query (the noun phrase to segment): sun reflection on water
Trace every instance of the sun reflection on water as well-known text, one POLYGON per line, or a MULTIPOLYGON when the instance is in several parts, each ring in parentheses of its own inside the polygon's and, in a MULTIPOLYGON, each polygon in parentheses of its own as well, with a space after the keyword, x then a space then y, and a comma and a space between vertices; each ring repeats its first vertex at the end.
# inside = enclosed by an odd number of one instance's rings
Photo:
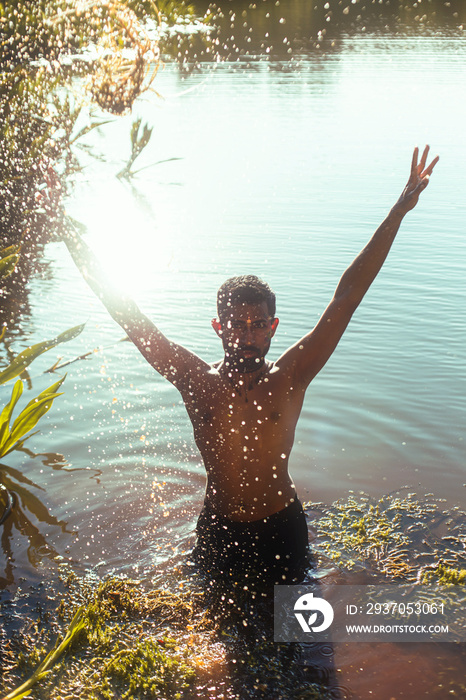
POLYGON ((132 297, 136 297, 157 285, 157 277, 170 271, 176 254, 172 239, 163 233, 154 220, 154 213, 145 211, 139 204, 133 193, 123 185, 118 187, 112 177, 108 181, 98 183, 97 187, 79 198, 79 209, 72 208, 75 219, 88 221, 86 239, 91 246, 98 258, 104 271, 113 285, 119 292, 132 297))

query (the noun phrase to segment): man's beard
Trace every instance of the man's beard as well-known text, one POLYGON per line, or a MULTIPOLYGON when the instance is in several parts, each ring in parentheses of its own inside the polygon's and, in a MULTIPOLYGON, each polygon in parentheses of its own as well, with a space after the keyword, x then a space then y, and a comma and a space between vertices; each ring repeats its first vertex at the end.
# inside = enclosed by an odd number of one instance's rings
POLYGON ((226 364, 232 369, 236 371, 247 373, 255 371, 261 368, 264 363, 265 356, 270 346, 270 343, 262 352, 259 348, 252 346, 241 346, 225 348, 226 364), (254 353, 249 356, 245 357, 245 352, 250 353, 254 353))

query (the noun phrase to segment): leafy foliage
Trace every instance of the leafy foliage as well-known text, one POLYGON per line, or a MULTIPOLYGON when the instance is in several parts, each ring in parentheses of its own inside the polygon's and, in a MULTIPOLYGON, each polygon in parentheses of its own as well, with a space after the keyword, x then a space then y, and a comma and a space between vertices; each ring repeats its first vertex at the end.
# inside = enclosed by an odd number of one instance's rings
POLYGON ((69 329, 53 339, 40 342, 27 348, 16 356, 10 363, 7 368, 0 373, 0 385, 14 378, 23 372, 24 370, 32 361, 45 352, 61 343, 71 340, 81 333, 84 327, 84 323, 69 329))
POLYGON ((395 581, 426 582, 431 581, 464 583, 465 558, 464 553, 464 513, 460 511, 455 514, 440 511, 438 503, 427 498, 419 499, 414 494, 385 496, 377 500, 363 494, 357 496, 350 493, 347 499, 337 501, 330 506, 313 508, 318 516, 314 549, 317 553, 345 570, 358 570, 370 567, 376 575, 395 581), (441 531, 441 526, 448 522, 448 533, 446 537, 441 531))
POLYGON ((138 119, 133 122, 130 136, 131 138, 131 155, 124 169, 118 173, 118 178, 129 177, 132 173, 131 169, 135 161, 145 147, 146 147, 150 140, 153 129, 146 124, 142 127, 142 133, 140 134, 142 122, 142 119, 138 119))
MULTIPOLYGON (((12 389, 10 398, 3 408, 0 414, 0 459, 14 450, 21 449, 26 441, 35 433, 31 432, 40 420, 50 409, 54 400, 63 393, 58 391, 66 378, 63 377, 29 401, 12 422, 13 415, 23 392, 23 382, 18 378, 12 389)), ((40 355, 61 343, 66 342, 76 337, 82 330, 84 326, 80 325, 59 334, 56 338, 38 343, 27 348, 14 357, 9 364, 0 374, 0 385, 8 381, 17 377, 40 355)), ((32 503, 37 516, 48 521, 49 516, 44 506, 27 490, 11 481, 9 474, 15 476, 17 481, 35 486, 20 473, 0 464, 0 482, 7 491, 13 490, 19 493, 28 503, 32 503)), ((0 514, 0 519, 4 520, 3 510, 0 514)))
POLYGON ((15 269, 19 259, 20 255, 20 246, 15 246, 13 245, 0 250, 0 280, 5 278, 9 276, 15 269))
POLYGON ((17 380, 13 388, 10 400, 6 405, 0 415, 0 458, 4 456, 13 450, 23 445, 27 438, 23 437, 33 429, 39 420, 51 407, 54 399, 62 394, 56 392, 65 379, 63 378, 42 392, 28 403, 18 416, 10 429, 10 423, 13 412, 22 393, 23 385, 21 380, 17 380))
POLYGON ((27 681, 4 697, 3 700, 19 700, 29 694, 31 688, 48 674, 50 670, 72 641, 75 636, 85 625, 84 611, 81 607, 76 613, 62 641, 57 642, 53 649, 50 651, 31 677, 27 681))
MULTIPOLYGON (((147 593, 137 582, 126 579, 110 578, 88 592, 82 587, 78 592, 79 598, 84 597, 73 616, 62 641, 57 643, 27 681, 6 695, 5 700, 18 700, 39 683, 59 660, 63 652, 69 648, 72 662, 60 675, 59 692, 65 690, 65 695, 78 681, 80 697, 98 699, 156 697, 162 700, 182 697, 184 689, 193 684, 198 672, 203 669, 203 661, 209 657, 213 633, 203 609, 191 592, 176 594, 158 588, 147 593), (141 636, 141 624, 150 623, 150 629, 141 636), (186 627, 193 631, 186 636, 186 627)), ((59 610, 62 617, 69 617, 70 600, 63 600, 59 610)), ((33 664, 37 663, 37 647, 29 653, 33 664)), ((51 678, 51 684, 56 685, 55 679, 51 678)))
MULTIPOLYGON (((137 97, 148 87, 155 76, 158 59, 158 40, 149 37, 135 11, 123 0, 82 0, 78 3, 61 0, 5 0, 0 5, 0 45, 2 53, 0 78, 0 246, 27 241, 31 246, 43 240, 47 224, 46 239, 61 222, 56 213, 59 209, 44 211, 40 201, 40 191, 48 186, 48 173, 52 167, 59 176, 62 193, 66 186, 66 177, 76 165, 71 146, 80 135, 73 135, 78 117, 89 104, 89 97, 102 108, 115 114, 128 111, 137 97), (73 62, 72 67, 63 58, 71 52, 94 46, 94 60, 73 62), (88 75, 79 92, 73 79, 77 72, 88 75), (133 53, 128 59, 127 49, 133 53)), ((148 2, 145 12, 151 11, 157 22, 159 15, 155 5, 148 2)))

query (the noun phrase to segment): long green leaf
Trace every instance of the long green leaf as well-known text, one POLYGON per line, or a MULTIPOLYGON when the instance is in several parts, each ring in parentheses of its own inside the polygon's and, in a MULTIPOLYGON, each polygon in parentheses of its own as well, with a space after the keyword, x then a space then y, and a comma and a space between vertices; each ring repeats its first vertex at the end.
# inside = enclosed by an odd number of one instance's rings
POLYGON ((27 404, 26 409, 31 406, 37 403, 37 401, 48 396, 52 394, 56 394, 63 383, 67 375, 65 374, 62 378, 52 385, 41 392, 38 396, 34 398, 27 404))
POLYGON ((16 255, 20 252, 21 246, 19 245, 11 245, 7 247, 0 250, 0 259, 3 259, 12 255, 16 255))
POLYGON ((8 277, 14 270, 20 257, 19 254, 14 254, 0 259, 0 279, 8 277))
POLYGON ((14 450, 21 450, 23 447, 25 442, 35 435, 36 435, 41 432, 38 430, 31 433, 22 439, 18 440, 15 444, 9 451, 10 452, 14 450))
POLYGON ((54 399, 58 396, 62 395, 61 392, 44 396, 31 402, 18 416, 12 426, 9 437, 0 448, 0 457, 2 457, 14 449, 15 443, 22 438, 36 425, 39 420, 51 407, 54 399))
POLYGON ((154 166, 168 162, 180 160, 184 159, 180 157, 172 157, 166 159, 160 160, 148 165, 146 165, 136 170, 132 171, 131 172, 132 177, 133 176, 139 173, 144 170, 154 166))
POLYGON ((7 441, 10 434, 10 430, 9 426, 12 413, 15 407, 17 402, 21 395, 23 390, 23 385, 21 380, 17 380, 13 388, 10 400, 3 409, 0 415, 0 455, 2 450, 3 445, 7 441))
POLYGON ((67 330, 51 340, 43 341, 27 348, 16 356, 7 368, 0 373, 0 385, 17 376, 35 359, 43 353, 61 343, 66 342, 76 337, 83 329, 85 324, 81 324, 67 330))
POLYGON ((93 122, 89 125, 84 127, 74 136, 69 141, 70 145, 74 143, 79 139, 86 135, 92 130, 96 128, 100 127, 106 124, 111 123, 116 120, 108 119, 110 120, 105 120, 97 122, 93 122))
POLYGON ((63 640, 56 644, 36 670, 30 679, 17 688, 6 695, 2 700, 19 700, 29 694, 30 689, 49 672, 54 665, 79 632, 87 623, 84 606, 80 606, 75 614, 63 640))

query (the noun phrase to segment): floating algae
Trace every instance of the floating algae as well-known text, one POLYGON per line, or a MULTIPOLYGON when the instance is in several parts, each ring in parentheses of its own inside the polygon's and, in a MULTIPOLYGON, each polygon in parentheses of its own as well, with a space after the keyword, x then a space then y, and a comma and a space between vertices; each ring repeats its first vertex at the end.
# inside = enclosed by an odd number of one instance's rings
POLYGON ((457 586, 466 584, 466 569, 461 570, 448 567, 440 562, 436 566, 429 569, 423 569, 420 581, 423 584, 431 583, 433 582, 442 585, 453 585, 457 586))
MULTIPOLYGON (((10 640, 8 647, 8 659, 4 666, 6 684, 10 687, 19 683, 22 677, 33 676, 27 696, 43 700, 135 700, 141 698, 221 698, 228 700, 243 698, 272 697, 276 700, 329 700, 333 697, 313 669, 306 676, 299 662, 299 650, 291 645, 278 645, 271 641, 256 642, 250 626, 244 629, 247 636, 242 636, 241 629, 219 627, 215 618, 203 605, 204 595, 189 587, 181 594, 161 589, 146 591, 143 583, 121 578, 111 578, 96 585, 92 580, 80 579, 71 573, 67 579, 68 593, 54 615, 45 616, 31 624, 26 621, 26 629, 21 636, 10 640), (48 674, 39 676, 36 667, 50 645, 58 620, 69 622, 78 604, 83 627, 75 633, 65 655, 54 654, 55 664, 48 674)), ((8 700, 18 700, 13 690, 8 700)))
MULTIPOLYGON (((304 668, 300 648, 257 639, 257 631, 250 625, 244 626, 244 615, 237 626, 225 624, 225 617, 207 605, 208 597, 191 580, 175 591, 162 588, 147 590, 147 583, 114 577, 103 581, 76 576, 66 563, 62 565, 62 578, 65 594, 58 608, 23 617, 22 632, 12 635, 2 647, 3 693, 37 673, 27 696, 40 700, 111 700, 148 698, 244 698, 271 697, 287 700, 323 700, 342 688, 330 662, 326 668, 321 659, 306 659, 304 668), (65 650, 54 642, 63 627, 74 633, 65 650), (54 659, 39 680, 41 659, 54 659), (72 619, 77 610, 81 610, 78 626, 72 619)), ((352 495, 331 505, 307 504, 315 536, 312 546, 316 565, 309 573, 323 579, 328 568, 344 573, 347 583, 353 572, 366 572, 370 582, 416 583, 460 586, 466 584, 465 538, 465 514, 457 509, 444 510, 441 502, 431 498, 417 499, 413 494, 389 495, 377 500, 363 494, 352 495)), ((455 688, 454 669, 445 679, 443 687, 455 688)), ((54 584, 47 600, 56 600, 58 586, 54 584)))
POLYGON ((442 502, 426 496, 419 500, 414 494, 400 495, 388 495, 376 500, 365 494, 356 495, 351 493, 347 499, 337 501, 330 506, 319 504, 308 504, 307 510, 311 509, 314 517, 313 528, 315 532, 314 551, 320 558, 318 566, 329 559, 341 569, 352 570, 361 569, 384 580, 426 583, 465 583, 466 571, 466 561, 465 552, 466 536, 465 530, 466 514, 458 509, 442 510, 442 502))
MULTIPOLYGON (((212 632, 207 630, 205 615, 192 593, 180 595, 161 589, 147 592, 140 583, 126 579, 113 578, 101 583, 85 605, 79 607, 79 628, 73 620, 66 636, 72 635, 68 652, 60 659, 54 654, 55 667, 49 669, 48 675, 42 674, 39 666, 32 679, 42 683, 33 689, 35 697, 55 699, 73 697, 93 700, 111 698, 124 698, 129 700, 140 697, 181 698, 184 689, 203 674, 205 665, 215 662, 216 646, 211 643, 212 632)), ((29 635, 22 635, 19 646, 22 650, 18 657, 18 642, 12 641, 9 646, 10 663, 6 665, 6 670, 13 671, 11 660, 17 656, 16 673, 11 675, 11 680, 21 671, 31 670, 50 635, 37 627, 28 629, 29 635)), ((58 616, 65 620, 71 616, 73 604, 79 599, 87 597, 91 588, 90 584, 71 575, 68 579, 70 594, 59 606, 58 616)), ((10 700, 15 700, 22 695, 12 692, 6 696, 10 700)))

